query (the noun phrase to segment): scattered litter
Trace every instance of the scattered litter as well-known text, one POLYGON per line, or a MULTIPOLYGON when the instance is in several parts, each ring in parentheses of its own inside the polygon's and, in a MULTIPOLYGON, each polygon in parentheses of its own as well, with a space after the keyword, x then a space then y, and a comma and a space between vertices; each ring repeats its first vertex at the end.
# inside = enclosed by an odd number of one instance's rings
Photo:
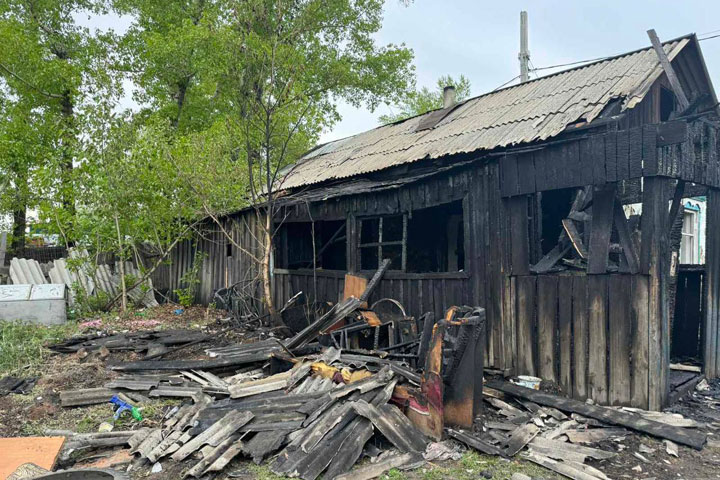
POLYGON ((678 450, 678 446, 673 442, 669 440, 664 441, 667 454, 668 454, 675 457, 679 457, 678 450))

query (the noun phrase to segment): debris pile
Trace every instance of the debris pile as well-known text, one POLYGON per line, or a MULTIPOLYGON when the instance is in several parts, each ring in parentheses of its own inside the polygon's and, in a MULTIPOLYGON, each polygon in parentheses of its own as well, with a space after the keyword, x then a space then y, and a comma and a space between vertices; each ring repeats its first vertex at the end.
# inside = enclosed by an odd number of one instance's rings
MULTIPOLYGON (((581 480, 608 480, 608 476, 601 470, 604 462, 615 457, 626 447, 622 442, 633 431, 649 434, 664 440, 665 449, 668 455, 678 457, 678 443, 701 450, 706 442, 706 434, 696 429, 700 424, 680 415, 622 407, 615 408, 597 406, 522 387, 499 380, 491 380, 486 383, 484 395, 488 408, 484 411, 482 430, 475 433, 452 429, 447 430, 449 436, 482 453, 507 457, 518 456, 569 478, 581 480)), ((651 451, 641 443, 639 448, 633 454, 643 465, 650 462, 645 456, 651 451)))

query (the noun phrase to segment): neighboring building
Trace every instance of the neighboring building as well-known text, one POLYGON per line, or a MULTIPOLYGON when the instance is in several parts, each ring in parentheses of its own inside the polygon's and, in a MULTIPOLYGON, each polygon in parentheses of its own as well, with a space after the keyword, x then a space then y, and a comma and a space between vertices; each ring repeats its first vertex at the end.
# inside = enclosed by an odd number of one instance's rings
MULTIPOLYGON (((716 100, 696 36, 690 35, 664 43, 664 50, 680 83, 673 86, 652 47, 635 51, 493 92, 422 115, 316 147, 284 174, 274 260, 273 295, 278 306, 301 290, 319 301, 337 301, 342 295, 345 272, 371 274, 385 257, 392 260, 391 268, 370 300, 394 297, 416 318, 430 310, 439 318, 450 305, 465 304, 485 307, 488 320, 486 365, 518 374, 531 374, 556 382, 575 398, 657 409, 669 398, 670 350, 679 335, 689 339, 687 353, 703 363, 705 375, 713 379, 720 369, 719 341, 720 285, 720 223, 720 170, 716 100), (692 303, 687 288, 674 299, 672 257, 681 247, 683 260, 706 263, 693 272, 705 289, 692 291, 701 302, 692 303), (679 246, 673 243, 671 214, 682 214, 686 224, 679 246), (683 305, 684 318, 672 323, 672 305, 683 305), (689 98, 689 106, 680 109, 681 94, 689 98), (320 253, 313 263, 313 242, 320 253), (632 214, 632 204, 643 206, 632 214)), ((172 291, 199 249, 208 255, 202 264, 199 300, 210 302, 214 290, 257 276, 257 266, 244 251, 259 251, 257 217, 253 210, 245 210, 223 219, 243 249, 234 248, 210 222, 202 239, 178 248, 172 264, 153 278, 155 285, 172 291)))

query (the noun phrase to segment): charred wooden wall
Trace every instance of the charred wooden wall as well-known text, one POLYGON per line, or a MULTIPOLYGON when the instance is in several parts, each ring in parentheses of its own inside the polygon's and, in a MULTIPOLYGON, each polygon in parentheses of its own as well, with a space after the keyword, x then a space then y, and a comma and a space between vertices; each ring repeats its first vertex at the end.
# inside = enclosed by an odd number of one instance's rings
POLYGON ((649 299, 649 275, 608 274, 604 275, 533 275, 512 277, 511 288, 514 300, 517 368, 518 374, 532 375, 558 383, 566 393, 578 399, 590 398, 601 404, 626 405, 648 408, 652 385, 649 376, 649 363, 659 357, 662 346, 648 313, 649 299))

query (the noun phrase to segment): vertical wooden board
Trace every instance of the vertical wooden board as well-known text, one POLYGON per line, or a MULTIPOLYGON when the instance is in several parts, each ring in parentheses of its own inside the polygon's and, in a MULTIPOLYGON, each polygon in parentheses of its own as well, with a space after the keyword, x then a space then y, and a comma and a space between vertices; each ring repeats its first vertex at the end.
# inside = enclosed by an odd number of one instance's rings
POLYGON ((649 340, 648 333, 648 278, 643 275, 634 275, 632 279, 631 292, 631 315, 632 319, 631 326, 632 356, 632 375, 631 402, 632 406, 645 409, 649 408, 648 401, 648 382, 649 378, 648 363, 648 344, 649 340))
POLYGON ((629 179, 629 130, 621 130, 617 132, 616 161, 616 181, 629 179))
POLYGON ((529 273, 529 247, 528 224, 528 218, 527 214, 528 210, 527 196, 519 196, 508 199, 510 219, 512 269, 513 275, 525 275, 529 273))
POLYGON ((572 332, 572 322, 573 318, 572 303, 573 277, 569 276, 559 276, 558 281, 558 347, 559 351, 558 358, 559 383, 567 394, 572 394, 572 360, 571 356, 573 343, 572 332))
POLYGON ((583 166, 580 157, 580 141, 578 141, 567 144, 567 155, 568 163, 567 167, 568 171, 568 181, 567 186, 572 187, 584 185, 583 181, 583 166))
POLYGON ((547 189, 547 176, 548 160, 547 149, 543 149, 533 152, 533 156, 536 188, 537 191, 542 191, 547 189))
POLYGON ((630 130, 629 137, 629 178, 638 178, 642 176, 642 168, 643 136, 643 131, 642 127, 637 127, 630 130))
POLYGON ((572 371, 573 381, 572 396, 577 399, 586 399, 588 395, 588 322, 588 313, 587 290, 588 276, 574 276, 572 280, 572 332, 573 346, 572 371))
POLYGON ((606 160, 607 162, 605 151, 605 136, 601 135, 596 135, 589 138, 590 145, 590 149, 589 153, 591 160, 593 176, 593 181, 588 183, 599 185, 606 183, 606 160))
POLYGON ((515 278, 508 275, 503 275, 502 302, 502 308, 501 312, 503 327, 504 349, 503 348, 504 358, 504 368, 515 370, 518 356, 516 336, 516 330, 517 324, 515 320, 516 316, 515 304, 516 292, 516 282, 515 278))
POLYGON ((536 191, 535 182, 535 170, 534 166, 533 153, 519 154, 517 158, 518 180, 519 185, 518 190, 518 194, 524 194, 533 193, 536 191))
POLYGON ((516 331, 517 339, 517 348, 518 374, 525 375, 536 375, 535 358, 536 351, 534 346, 535 332, 535 281, 535 277, 531 276, 519 276, 515 277, 517 305, 516 303, 517 323, 516 331))
POLYGON ((616 184, 608 184, 600 188, 595 190, 593 195, 592 216, 592 225, 588 250, 589 254, 587 272, 590 274, 604 274, 607 270, 610 238, 612 231, 616 184))
POLYGON ((588 295, 589 311, 588 320, 589 342, 588 369, 588 378, 589 396, 596 402, 603 405, 608 403, 607 378, 607 301, 607 275, 594 275, 588 277, 588 295))
POLYGON ((537 322, 538 326, 537 330, 538 348, 538 373, 541 378, 555 382, 557 381, 557 377, 555 365, 556 357, 555 347, 557 323, 556 325, 557 313, 558 279, 555 275, 542 275, 537 277, 537 314, 538 318, 537 322))
POLYGON ((605 137, 605 162, 606 182, 614 182, 618 179, 617 174, 617 145, 618 141, 616 132, 609 132, 605 137))
POLYGON ((508 196, 517 195, 519 189, 518 178, 517 159, 517 155, 511 154, 500 158, 501 182, 501 191, 503 196, 508 196))
POLYGON ((609 403, 613 405, 629 405, 631 398, 631 387, 630 364, 631 324, 630 308, 631 304, 631 277, 627 275, 610 275, 608 279, 609 311, 608 321, 609 325, 608 352, 609 376, 609 403))
POLYGON ((705 274, 706 288, 705 328, 703 349, 705 366, 704 371, 707 378, 717 378, 720 371, 720 357, 718 353, 720 342, 720 331, 718 317, 720 310, 720 192, 713 188, 708 188, 707 220, 706 229, 707 233, 706 242, 706 270, 705 274))
POLYGON ((580 184, 585 185, 589 185, 593 184, 595 164, 593 163, 592 150, 592 143, 590 139, 582 139, 579 143, 579 161, 581 178, 580 180, 580 184))

